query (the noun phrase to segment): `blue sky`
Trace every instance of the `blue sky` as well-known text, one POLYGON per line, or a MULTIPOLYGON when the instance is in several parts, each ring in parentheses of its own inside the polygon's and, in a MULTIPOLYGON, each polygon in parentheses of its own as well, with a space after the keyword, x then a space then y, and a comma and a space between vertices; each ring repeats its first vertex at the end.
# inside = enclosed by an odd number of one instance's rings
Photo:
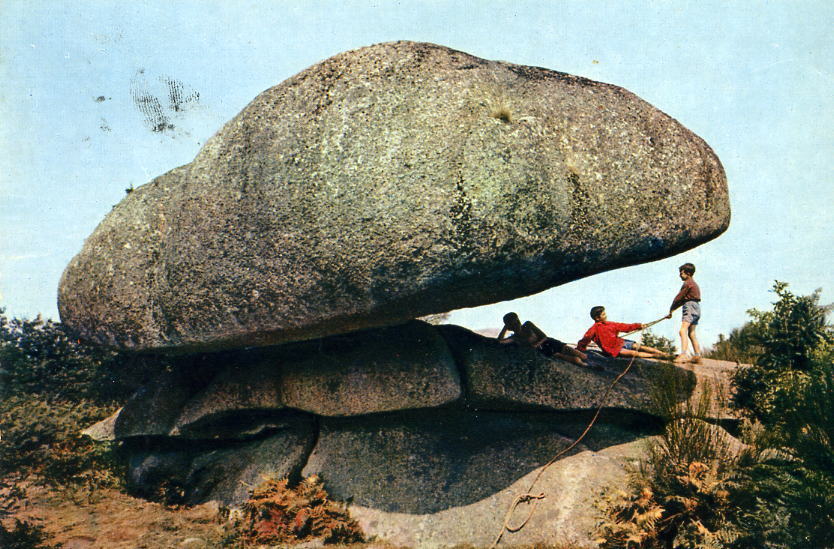
MULTIPOLYGON (((0 3, 0 304, 9 315, 57 317, 56 292, 61 271, 102 218, 126 192, 177 166, 190 162, 205 141, 261 91, 338 52, 380 42, 401 39, 435 42, 485 58, 546 67, 625 87, 672 116, 705 139, 721 158, 728 176, 733 214, 730 230, 716 240, 673 258, 589 277, 521 300, 454 312, 451 321, 476 329, 499 327, 501 314, 512 309, 560 339, 577 340, 590 322, 586 312, 592 305, 605 304, 612 320, 648 322, 662 315, 679 286, 677 266, 687 260, 696 264, 704 298, 701 337, 707 344, 747 320, 746 309, 769 307, 773 280, 786 280, 796 292, 807 293, 822 286, 824 303, 834 300, 834 246, 831 242, 834 201, 834 41, 830 35, 834 6, 829 0, 777 2, 475 1, 140 1, 136 2, 4 0, 0 3), (165 97, 174 83, 185 99, 177 111, 164 107, 155 118, 137 107, 136 97, 165 97), (153 132, 153 122, 162 119, 170 128, 153 132)), ((654 333, 673 337, 678 318, 656 326, 654 333)))

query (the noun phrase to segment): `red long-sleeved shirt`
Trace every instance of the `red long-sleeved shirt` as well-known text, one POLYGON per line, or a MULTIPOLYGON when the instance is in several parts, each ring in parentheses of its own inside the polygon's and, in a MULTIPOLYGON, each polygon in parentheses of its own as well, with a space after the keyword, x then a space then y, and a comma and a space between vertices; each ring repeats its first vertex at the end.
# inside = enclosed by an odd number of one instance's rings
POLYGON ((622 349, 624 343, 623 339, 618 337, 619 332, 627 332, 641 328, 643 324, 637 323, 630 324, 604 321, 596 321, 577 344, 577 349, 581 351, 586 350, 588 344, 593 341, 606 353, 614 357, 618 356, 622 349))

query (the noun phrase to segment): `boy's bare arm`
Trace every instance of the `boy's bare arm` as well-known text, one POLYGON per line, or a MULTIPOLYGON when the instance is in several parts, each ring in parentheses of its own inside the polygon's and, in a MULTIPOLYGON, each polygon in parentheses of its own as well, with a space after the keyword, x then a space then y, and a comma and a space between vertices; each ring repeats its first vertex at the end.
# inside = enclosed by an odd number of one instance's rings
POLYGON ((543 343, 547 338, 547 336, 533 323, 529 321, 529 326, 534 334, 536 339, 533 345, 535 347, 543 343))

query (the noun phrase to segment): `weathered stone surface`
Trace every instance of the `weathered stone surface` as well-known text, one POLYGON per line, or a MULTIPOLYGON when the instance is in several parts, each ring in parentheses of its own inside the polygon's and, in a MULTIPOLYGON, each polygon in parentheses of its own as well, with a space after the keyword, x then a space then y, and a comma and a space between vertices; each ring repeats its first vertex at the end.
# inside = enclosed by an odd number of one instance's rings
MULTIPOLYGON (((354 503, 349 506, 349 511, 367 534, 399 547, 421 547, 440 548, 460 546, 490 547, 501 531, 505 516, 516 496, 530 492, 546 495, 544 499, 534 500, 537 506, 526 526, 515 533, 505 532, 501 540, 500 547, 532 546, 538 544, 557 547, 567 543, 573 547, 596 547, 592 533, 597 521, 593 506, 594 497, 605 487, 622 485, 626 480, 625 462, 640 456, 644 441, 635 441, 594 450, 584 449, 550 465, 533 484, 544 465, 534 468, 499 491, 471 503, 430 513, 402 513, 354 503)), ((529 504, 521 504, 511 518, 511 524, 519 525, 531 510, 529 504)))
MULTIPOLYGON (((615 360, 589 355, 588 363, 594 369, 579 366, 559 360, 548 359, 533 349, 504 344, 457 326, 439 326, 467 380, 466 402, 474 408, 501 410, 535 407, 563 410, 593 409, 600 405, 602 395, 629 362, 622 360, 615 360)), ((695 376, 687 369, 653 361, 638 360, 607 396, 605 407, 652 413, 651 396, 652 379, 661 374, 676 377, 681 387, 681 399, 688 398, 695 385, 695 376)))
MULTIPOLYGON (((321 474, 326 480, 329 493, 339 499, 350 499, 356 504, 390 512, 416 514, 434 513, 454 507, 466 506, 503 490, 525 474, 546 462, 578 436, 589 418, 574 414, 475 413, 435 410, 344 419, 321 419, 318 441, 301 475, 321 474)), ((607 422, 607 416, 575 452, 594 447, 603 447, 631 440, 638 436, 640 428, 630 430, 607 422)))
MULTIPOLYGON (((623 486, 627 479, 626 464, 644 457, 647 438, 617 444, 592 444, 547 466, 539 465, 531 469, 522 468, 522 476, 505 487, 478 500, 432 512, 398 512, 382 506, 356 501, 349 506, 350 512, 366 533, 396 546, 444 548, 462 545, 481 547, 491 546, 502 529, 506 513, 517 496, 527 493, 544 494, 544 499, 535 500, 536 508, 527 524, 516 532, 505 532, 499 546, 530 546, 534 545, 596 547, 594 529, 598 521, 593 504, 594 499, 602 490, 623 486)), ((742 444, 718 427, 708 425, 709 429, 725 440, 733 451, 741 450, 742 444)), ((509 520, 511 525, 520 525, 531 511, 529 504, 521 504, 509 520)), ((553 455, 559 450, 554 444, 553 455)), ((486 473, 475 471, 475 476, 486 473)), ((393 484, 390 480, 383 487, 393 484)))
POLYGON ((288 417, 282 429, 264 438, 252 441, 212 445, 191 442, 186 445, 168 441, 168 448, 161 442, 162 448, 132 451, 128 465, 128 482, 130 490, 147 497, 157 496, 161 489, 178 491, 182 502, 192 504, 213 500, 228 504, 238 504, 246 500, 251 489, 262 481, 263 475, 274 475, 278 477, 297 475, 315 440, 315 429, 314 420, 311 416, 297 415, 292 418, 288 417))
POLYGON ((281 397, 281 365, 271 358, 241 352, 229 366, 225 368, 198 394, 186 402, 171 427, 169 434, 198 436, 202 433, 209 435, 218 436, 216 419, 233 415, 249 415, 253 412, 263 412, 280 410, 285 407, 281 397))
POLYGON ((81 434, 89 437, 95 441, 115 441, 115 423, 123 408, 120 408, 110 416, 82 430, 81 434))
POLYGON ((436 407, 459 400, 461 393, 459 373, 445 341, 434 326, 417 320, 400 326, 371 330, 278 347, 201 355, 178 360, 173 367, 154 378, 129 400, 115 425, 115 438, 143 436, 175 436, 200 439, 247 438, 257 435, 251 424, 263 425, 271 421, 280 423, 280 411, 291 408, 326 416, 359 415, 404 409, 436 407))
POLYGON ((324 416, 346 416, 415 408, 435 407, 457 400, 461 393, 459 374, 445 341, 433 326, 419 321, 414 321, 402 326, 370 330, 328 339, 324 344, 332 348, 302 360, 285 364, 282 370, 282 391, 284 405, 324 416))
POLYGON ((62 321, 92 340, 132 349, 177 351, 273 344, 399 323, 416 316, 524 296, 594 273, 668 256, 716 237, 730 222, 725 174, 713 150, 681 124, 622 88, 544 69, 486 60, 433 44, 396 42, 350 51, 325 60, 261 94, 208 142, 193 162, 133 191, 108 215, 64 273, 58 294, 62 321))
POLYGON ((729 421, 738 421, 740 417, 739 411, 732 409, 729 405, 732 389, 731 381, 734 372, 740 367, 744 367, 734 362, 707 359, 703 359, 698 363, 691 363, 681 366, 694 373, 696 384, 691 397, 695 403, 700 400, 704 392, 708 391, 710 397, 708 415, 710 419, 729 421))
POLYGON ((263 421, 284 409, 280 396, 280 362, 273 353, 256 350, 202 355, 181 359, 171 369, 161 373, 137 391, 125 405, 115 424, 115 436, 120 439, 141 436, 180 436, 190 438, 236 438, 236 433, 243 438, 254 436, 251 424, 263 421))

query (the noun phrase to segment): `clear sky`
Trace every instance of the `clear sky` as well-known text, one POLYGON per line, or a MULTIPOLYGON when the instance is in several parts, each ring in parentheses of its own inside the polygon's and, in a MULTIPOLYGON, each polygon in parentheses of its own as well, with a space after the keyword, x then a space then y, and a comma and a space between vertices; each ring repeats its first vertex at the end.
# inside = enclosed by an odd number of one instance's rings
MULTIPOLYGON (((769 307, 773 280, 785 280, 800 294, 822 287, 824 303, 834 300, 832 227, 834 219, 834 6, 830 0, 645 2, 611 1, 382 1, 119 1, 1 0, 0 5, 0 304, 10 316, 57 316, 56 295, 60 273, 88 235, 126 191, 192 159, 205 141, 259 93, 318 61, 345 50, 398 39, 438 43, 482 57, 550 68, 622 86, 636 93, 704 138, 722 159, 729 181, 733 218, 729 230, 718 239, 673 258, 598 275, 519 300, 454 312, 451 321, 474 329, 499 327, 501 314, 512 309, 558 338, 575 342, 591 322, 587 312, 592 305, 606 304, 611 320, 648 322, 663 315, 680 285, 676 267, 687 260, 696 264, 703 295, 702 341, 708 343, 747 320, 746 309, 769 307)), ((654 333, 673 337, 678 318, 655 327, 654 333)))

